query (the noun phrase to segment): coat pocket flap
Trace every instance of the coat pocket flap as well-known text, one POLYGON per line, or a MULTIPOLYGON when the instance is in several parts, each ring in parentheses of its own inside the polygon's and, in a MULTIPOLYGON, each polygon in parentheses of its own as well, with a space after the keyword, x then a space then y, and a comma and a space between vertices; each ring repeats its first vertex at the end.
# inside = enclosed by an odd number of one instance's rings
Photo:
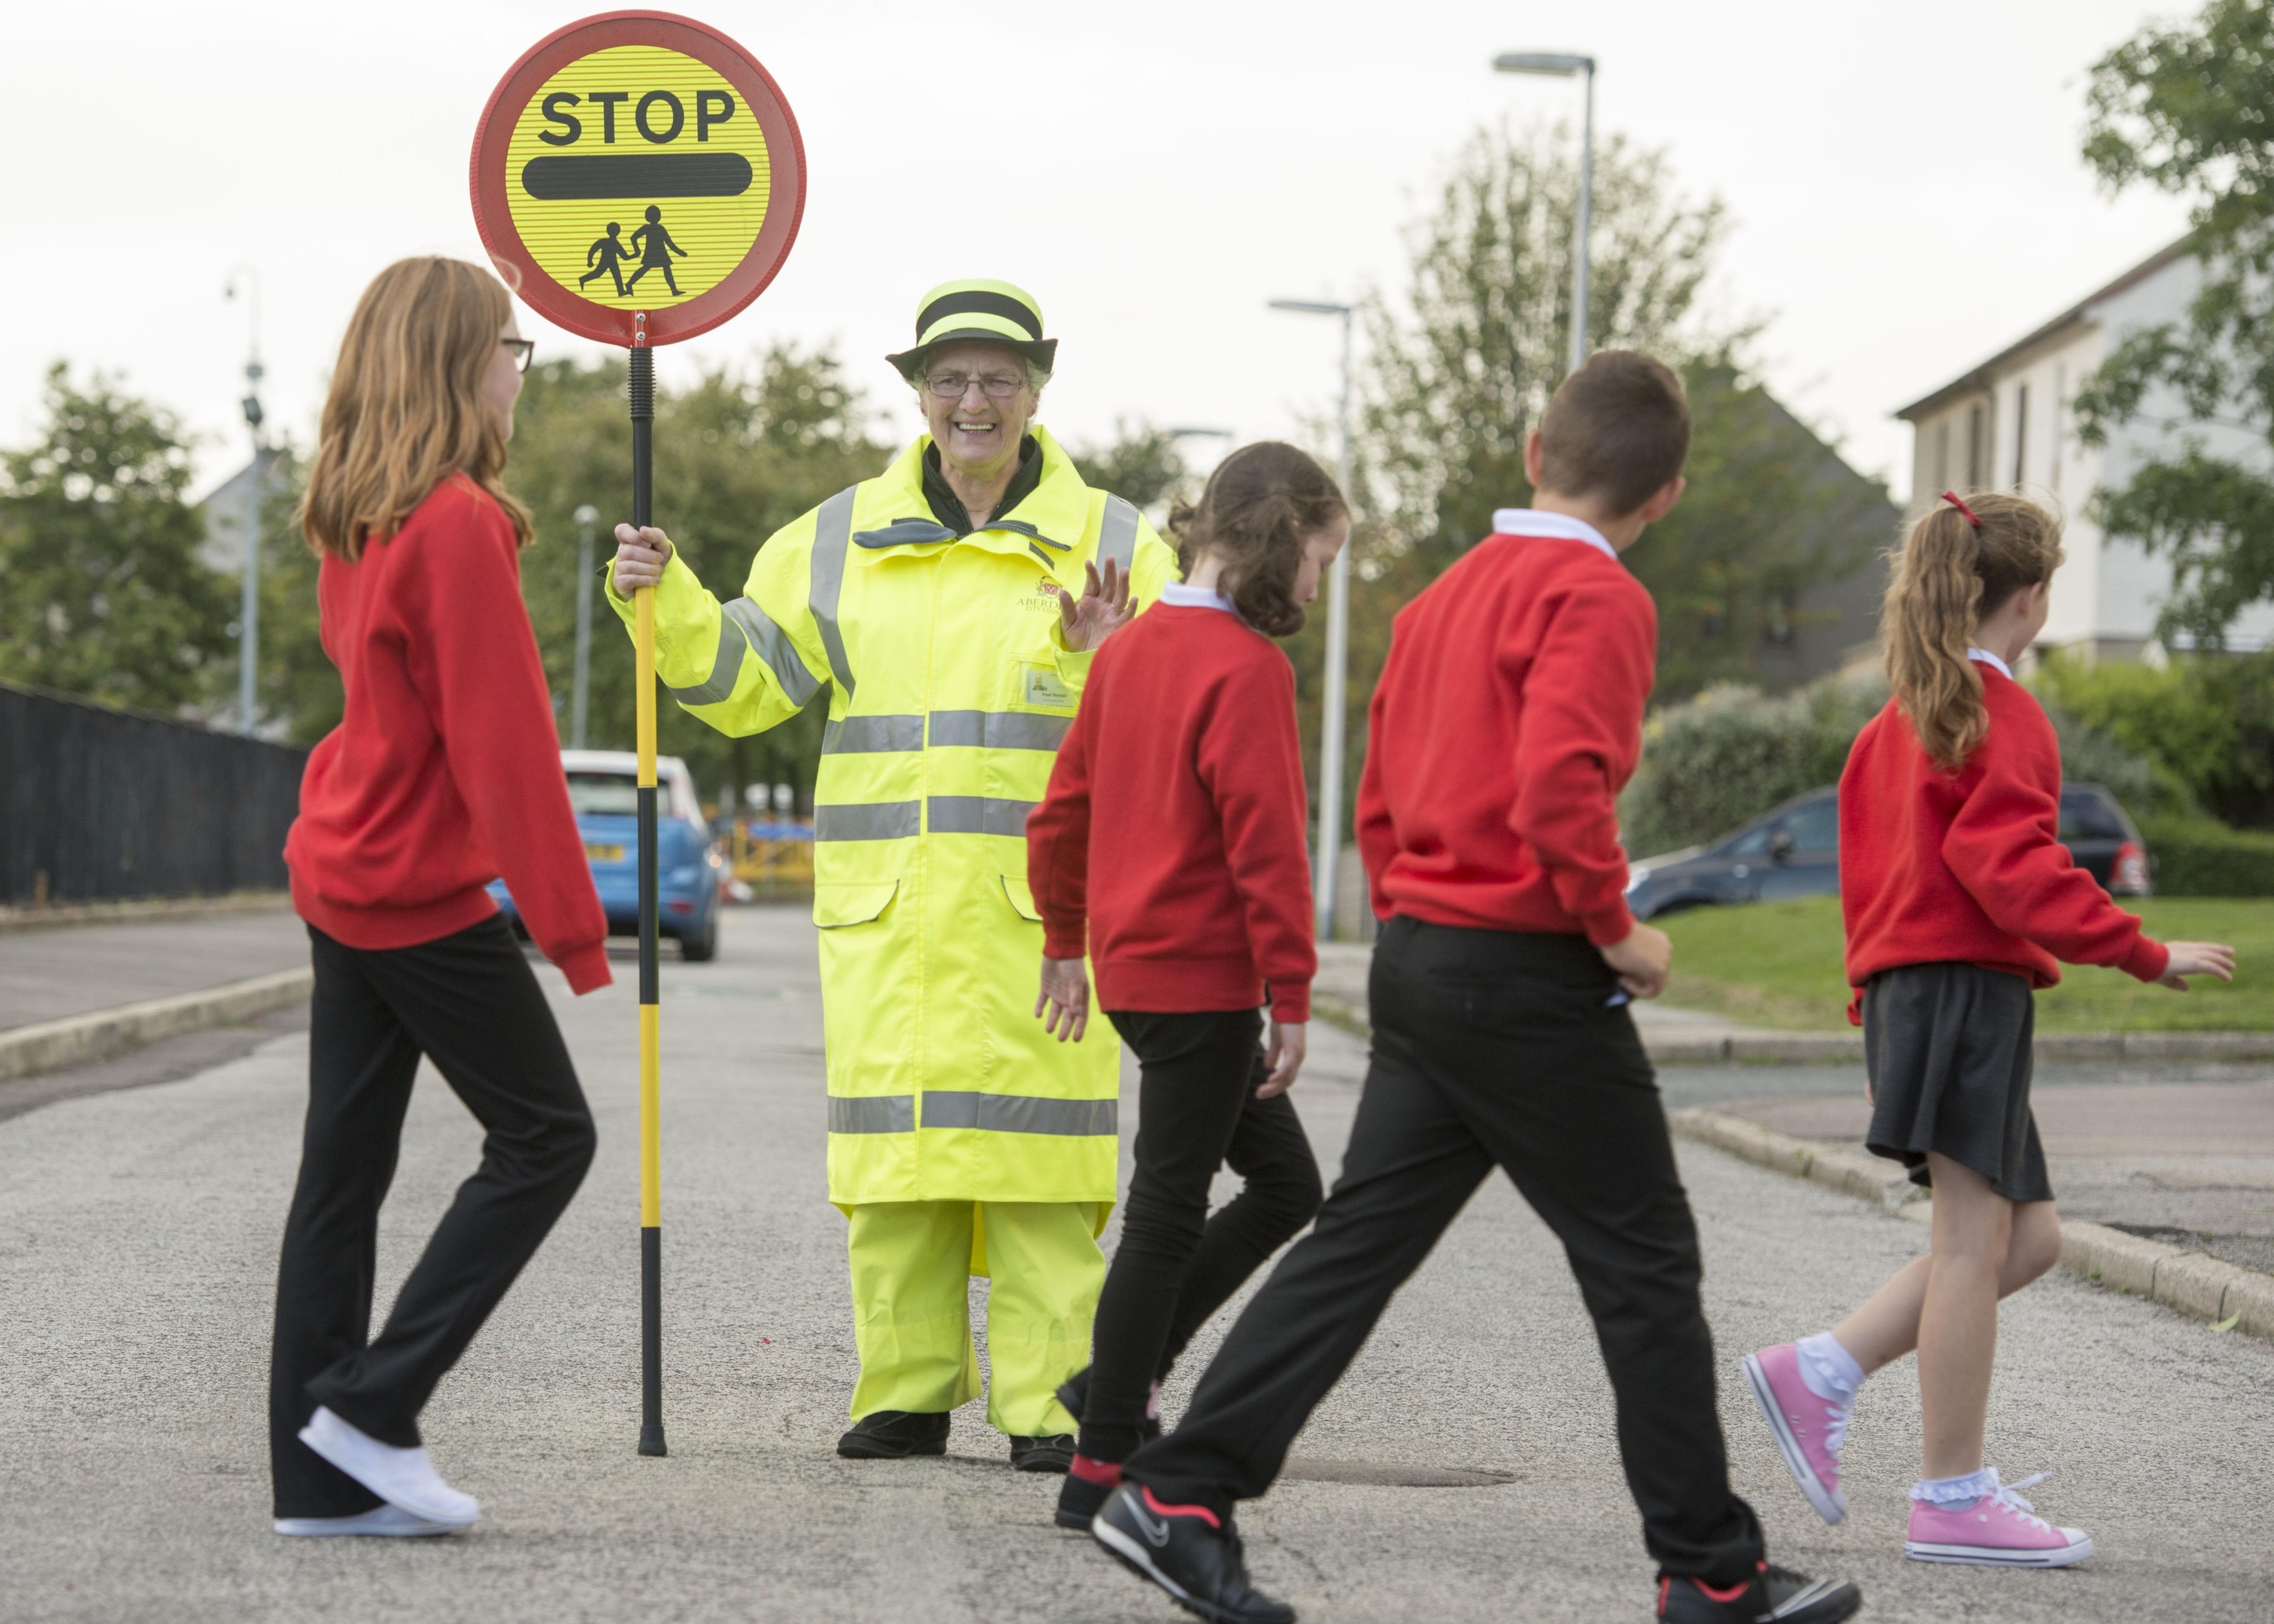
POLYGON ((1022 919, 1037 923, 1043 922, 1026 877, 1005 874, 1002 878, 1004 891, 1013 909, 1022 919))
POLYGON ((812 920, 821 929, 835 929, 873 921, 879 917, 893 898, 900 883, 896 879, 878 882, 817 883, 815 889, 812 920))

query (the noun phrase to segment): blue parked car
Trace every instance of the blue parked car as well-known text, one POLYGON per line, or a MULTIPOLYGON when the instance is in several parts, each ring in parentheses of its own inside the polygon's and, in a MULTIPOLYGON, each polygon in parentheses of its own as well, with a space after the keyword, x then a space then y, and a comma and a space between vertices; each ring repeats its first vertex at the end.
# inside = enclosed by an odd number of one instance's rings
MULTIPOLYGON (((1715 842, 1631 862, 1627 893, 1629 906, 1638 921, 1699 906, 1736 904, 1839 893, 1837 787, 1826 787, 1794 799, 1715 842)), ((2112 793, 2100 785, 2078 780, 2063 786, 2058 835, 2076 865, 2088 870, 2113 896, 2143 897, 2152 894, 2150 857, 2138 830, 2112 793)))
MULTIPOLYGON (((678 940, 685 961, 707 962, 716 952, 722 870, 725 861, 701 812, 691 776, 681 759, 659 756, 657 763, 659 935, 678 940)), ((611 936, 636 936, 638 917, 636 757, 632 752, 566 750, 561 753, 569 795, 611 936)), ((492 883, 491 892, 517 931, 523 928, 502 880, 492 883)))

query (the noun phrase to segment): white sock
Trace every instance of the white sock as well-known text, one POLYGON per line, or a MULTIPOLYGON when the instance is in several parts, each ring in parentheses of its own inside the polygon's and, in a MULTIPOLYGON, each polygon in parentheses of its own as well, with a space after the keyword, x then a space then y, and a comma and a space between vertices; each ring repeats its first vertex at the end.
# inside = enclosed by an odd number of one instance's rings
POLYGON ((1150 1384, 1147 1410, 1147 1419, 1157 1422, 1160 1418, 1160 1401, 1162 1389, 1161 1383, 1156 1380, 1150 1384))
POLYGON ((1973 1473, 1943 1479, 1920 1479, 1913 1485, 1909 1498, 1933 1505, 1939 1509, 1964 1508, 1999 1488, 1999 1478, 1996 1469, 1985 1467, 1973 1473))
POLYGON ((1796 1343, 1798 1370, 1806 1387, 1818 1396, 1845 1408, 1852 1405, 1865 1372, 1829 1331, 1803 1338, 1796 1343))

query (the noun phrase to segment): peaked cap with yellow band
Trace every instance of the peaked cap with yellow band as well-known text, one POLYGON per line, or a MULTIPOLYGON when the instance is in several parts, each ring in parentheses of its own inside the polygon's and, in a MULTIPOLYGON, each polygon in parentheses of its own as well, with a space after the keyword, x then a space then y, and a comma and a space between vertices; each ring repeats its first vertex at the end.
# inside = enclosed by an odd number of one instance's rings
POLYGON ((1043 321, 1038 303, 1024 290, 1006 282, 978 279, 946 282, 930 289, 920 302, 915 325, 916 342, 910 350, 885 357, 905 379, 914 384, 928 350, 941 343, 961 341, 993 342, 1013 349, 1047 372, 1052 370, 1057 340, 1043 337, 1043 321))

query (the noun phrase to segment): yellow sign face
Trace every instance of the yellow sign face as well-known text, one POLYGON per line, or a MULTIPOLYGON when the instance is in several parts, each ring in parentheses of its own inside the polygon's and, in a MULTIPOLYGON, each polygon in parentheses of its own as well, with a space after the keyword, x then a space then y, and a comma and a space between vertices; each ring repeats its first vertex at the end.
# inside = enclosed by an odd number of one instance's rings
POLYGON ((692 56, 659 46, 618 46, 582 56, 546 80, 523 109, 509 139, 506 178, 507 207, 522 241, 539 268, 563 289, 591 302, 624 311, 667 309, 706 293, 734 272, 749 252, 765 221, 770 194, 769 151, 757 118, 732 83, 692 56))

